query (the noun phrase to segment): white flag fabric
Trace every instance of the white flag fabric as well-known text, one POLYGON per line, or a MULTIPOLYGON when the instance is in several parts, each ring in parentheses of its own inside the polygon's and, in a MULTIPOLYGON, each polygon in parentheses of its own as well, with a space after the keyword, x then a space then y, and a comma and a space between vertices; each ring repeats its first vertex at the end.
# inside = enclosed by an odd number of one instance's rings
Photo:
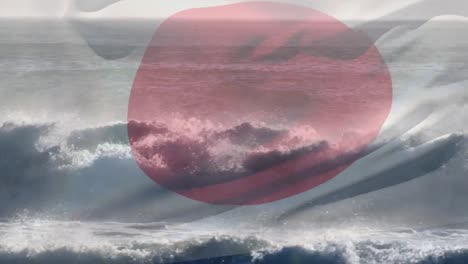
POLYGON ((9 1, 0 2, 0 74, 2 82, 0 141, 0 231, 0 263, 46 263, 74 261, 81 263, 336 263, 454 263, 466 261, 466 233, 462 230, 466 225, 466 124, 468 37, 468 4, 461 0, 439 1, 426 0, 379 3, 369 0, 343 1, 215 1, 81 0, 9 1), (438 237, 441 229, 450 239, 438 237), (431 247, 422 245, 430 239, 431 247))

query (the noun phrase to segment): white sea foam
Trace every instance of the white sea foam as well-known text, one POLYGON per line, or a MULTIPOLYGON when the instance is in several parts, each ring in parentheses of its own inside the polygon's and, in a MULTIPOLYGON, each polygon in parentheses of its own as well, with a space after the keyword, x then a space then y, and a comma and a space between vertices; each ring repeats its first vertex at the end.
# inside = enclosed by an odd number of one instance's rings
MULTIPOLYGON (((90 263, 97 260, 112 261, 119 263, 152 263, 209 259, 234 255, 249 255, 252 261, 269 261, 265 263, 280 263, 289 254, 291 258, 307 261, 322 257, 332 263, 369 264, 390 263, 441 263, 451 257, 459 261, 466 260, 468 237, 466 230, 454 229, 443 229, 421 230, 404 229, 389 231, 365 228, 310 230, 283 230, 244 226, 241 233, 222 226, 200 226, 191 224, 173 225, 166 223, 154 223, 140 224, 109 222, 85 222, 30 219, 23 219, 0 224, 0 261, 8 259, 38 261, 53 263, 59 259, 66 261, 78 260, 79 255, 82 263, 90 263)), ((211 263, 223 263, 219 260, 211 263)))

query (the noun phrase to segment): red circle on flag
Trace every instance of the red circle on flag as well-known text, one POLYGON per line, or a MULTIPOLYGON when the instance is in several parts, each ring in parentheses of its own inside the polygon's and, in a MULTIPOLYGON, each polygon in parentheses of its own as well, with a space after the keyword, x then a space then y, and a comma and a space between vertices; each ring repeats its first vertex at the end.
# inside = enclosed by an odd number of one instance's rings
POLYGON ((385 63, 377 49, 365 34, 353 30, 334 18, 312 9, 282 3, 254 2, 188 10, 176 14, 164 21, 156 31, 139 67, 131 93, 128 112, 128 132, 133 154, 140 168, 158 184, 191 199, 216 204, 242 205, 268 203, 307 191, 333 178, 357 160, 378 134, 389 113, 392 100, 391 78, 385 63))

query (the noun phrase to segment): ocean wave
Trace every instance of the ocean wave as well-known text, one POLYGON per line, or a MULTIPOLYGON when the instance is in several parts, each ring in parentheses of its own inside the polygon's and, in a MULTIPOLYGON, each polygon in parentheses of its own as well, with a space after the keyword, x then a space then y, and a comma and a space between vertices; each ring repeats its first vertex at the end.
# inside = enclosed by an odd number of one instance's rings
MULTIPOLYGON (((151 221, 177 218, 194 220, 231 210, 236 206, 216 206, 189 201, 151 181, 138 167, 132 155, 127 132, 127 123, 118 122, 106 125, 70 130, 66 133, 57 133, 61 128, 59 124, 25 124, 5 123, 0 129, 0 146, 6 158, 1 161, 4 176, 0 179, 2 216, 10 216, 25 209, 37 212, 53 211, 80 219, 118 219, 151 221)), ((306 199, 289 201, 286 207, 280 205, 274 210, 276 222, 295 218, 310 209, 390 188, 426 175, 445 167, 452 159, 458 157, 456 162, 450 165, 453 174, 457 174, 460 166, 465 168, 465 136, 461 134, 449 134, 430 141, 421 140, 417 133, 412 136, 374 145, 363 151, 347 152, 330 161, 332 166, 338 162, 349 162, 357 157, 361 158, 359 166, 350 168, 348 173, 339 179, 340 187, 335 181, 330 188, 306 195, 306 199), (370 169, 362 171, 362 166, 370 169)), ((224 161, 217 163, 228 167, 224 170, 217 169, 201 178, 199 183, 211 184, 215 176, 217 181, 229 181, 231 177, 240 176, 235 173, 240 166, 241 170, 257 171, 311 152, 337 148, 336 144, 318 140, 316 144, 311 144, 316 138, 307 137, 313 130, 306 128, 295 131, 287 131, 280 128, 247 123, 232 127, 200 126, 195 120, 183 122, 174 118, 173 124, 158 124, 130 123, 130 127, 142 133, 133 133, 138 144, 150 138, 153 153, 161 150, 160 146, 171 144, 184 148, 183 143, 196 143, 209 154, 207 162, 212 166, 225 157, 232 157, 236 154, 235 149, 239 150, 237 163, 224 161), (194 139, 194 142, 181 140, 185 138, 194 139), (257 151, 256 156, 247 154, 257 151)), ((327 169, 323 163, 320 168, 310 168, 314 171, 327 169)), ((140 146, 148 146, 147 142, 140 146)))
POLYGON ((468 258, 468 249, 466 245, 468 238, 467 230, 449 229, 420 230, 404 229, 391 231, 363 229, 311 230, 291 230, 284 232, 277 230, 243 228, 242 236, 228 228, 213 228, 207 229, 191 225, 173 225, 166 223, 151 223, 138 225, 113 222, 75 222, 29 219, 21 221, 0 224, 0 232, 2 236, 0 243, 0 262, 5 263, 152 263, 260 263, 338 263, 342 264, 413 263, 427 264, 432 263, 464 263, 468 258))
POLYGON ((26 253, 14 254, 0 254, 0 261, 7 263, 31 263, 44 264, 67 263, 85 264, 92 263, 104 263, 129 264, 146 263, 163 264, 161 263, 197 264, 238 263, 246 264, 251 263, 268 263, 272 264, 295 263, 306 263, 311 264, 315 263, 326 264, 343 264, 347 263, 339 253, 332 254, 324 252, 314 252, 298 247, 294 248, 285 248, 276 253, 266 254, 260 259, 256 259, 249 254, 243 255, 236 255, 187 261, 179 261, 176 256, 172 261, 170 257, 163 261, 159 256, 147 259, 139 259, 128 256, 112 257, 107 257, 95 252, 79 253, 64 249, 51 252, 41 253, 34 256, 30 256, 26 253))
MULTIPOLYGON (((309 264, 344 264, 349 263, 340 252, 332 253, 311 251, 300 247, 294 247, 292 248, 284 248, 276 253, 264 254, 262 259, 254 258, 250 254, 242 255, 236 255, 187 261, 162 260, 158 257, 147 259, 139 259, 128 256, 110 257, 97 253, 90 252, 86 253, 79 253, 64 249, 51 252, 42 253, 34 256, 29 256, 26 252, 15 254, 0 254, 0 261, 3 263, 20 264, 26 264, 30 263, 39 264, 71 263, 82 264, 94 263, 125 264, 141 264, 145 263, 150 264, 176 263, 183 264, 222 264, 226 263, 237 264, 282 264, 286 263, 309 264)), ((405 260, 394 262, 385 262, 390 263, 444 264, 453 263, 466 263, 468 260, 468 251, 454 252, 449 251, 442 256, 428 256, 421 261, 405 260)), ((362 263, 379 263, 377 262, 367 262, 363 261, 362 263)))

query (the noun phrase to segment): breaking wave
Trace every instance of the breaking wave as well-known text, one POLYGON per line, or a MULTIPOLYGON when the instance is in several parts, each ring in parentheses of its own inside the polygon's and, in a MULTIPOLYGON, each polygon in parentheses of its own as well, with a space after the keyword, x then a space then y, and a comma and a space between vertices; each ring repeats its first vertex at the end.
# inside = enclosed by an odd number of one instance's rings
MULTIPOLYGON (((64 197, 69 196, 70 201, 80 197, 79 202, 92 191, 93 195, 106 194, 105 185, 110 178, 116 183, 143 183, 147 179, 138 168, 134 162, 129 143, 126 123, 116 123, 95 127, 73 129, 64 131, 61 124, 52 122, 40 124, 36 123, 17 123, 5 122, 0 127, 0 146, 3 153, 8 153, 1 163, 4 177, 0 180, 4 209, 0 216, 8 216, 24 209, 37 208, 44 209, 36 203, 43 201, 44 208, 55 199, 61 200, 61 204, 66 204, 64 197)), ((209 164, 210 171, 199 172, 198 176, 207 178, 204 184, 211 184, 213 180, 220 181, 227 181, 245 171, 257 171, 308 152, 320 151, 327 149, 338 148, 309 135, 316 134, 311 127, 300 127, 290 131, 245 123, 229 128, 214 126, 201 126, 199 120, 186 120, 174 119, 171 124, 151 124, 130 122, 129 127, 135 131, 130 138, 134 143, 138 152, 134 154, 138 160, 139 154, 146 155, 144 159, 150 161, 156 156, 161 161, 169 162, 175 160, 184 164, 209 164), (198 160, 202 156, 206 160, 198 160)), ((174 170, 180 169, 177 164, 162 164, 174 170)))
MULTIPOLYGON (((3 176, 0 181, 1 193, 1 217, 8 217, 24 210, 35 212, 51 212, 79 219, 110 219, 130 221, 150 221, 172 219, 193 220, 233 210, 236 206, 216 206, 190 201, 157 185, 140 170, 132 155, 125 123, 117 123, 95 127, 75 129, 66 133, 58 133, 54 123, 40 124, 24 124, 4 123, 0 128, 0 148, 9 154, 1 161, 3 176)), ((274 211, 274 220, 282 222, 293 218, 306 219, 300 214, 314 208, 345 201, 384 189, 388 189, 419 178, 429 178, 433 183, 444 179, 438 176, 451 169, 452 178, 446 178, 444 185, 465 182, 460 178, 465 168, 465 145, 466 137, 461 134, 448 134, 429 141, 422 140, 415 136, 382 144, 375 144, 369 148, 357 152, 345 153, 335 158, 332 164, 350 162, 357 157, 361 158, 359 166, 351 167, 326 189, 322 187, 312 193, 278 204, 274 211), (365 171, 358 168, 371 168, 365 171)), ((204 184, 211 184, 211 180, 228 181, 230 177, 239 177, 238 170, 258 170, 308 152, 338 147, 326 141, 313 141, 301 140, 299 132, 285 132, 280 129, 256 126, 246 123, 227 129, 214 128, 210 131, 194 131, 189 128, 195 128, 191 122, 176 125, 182 134, 163 134, 174 128, 132 122, 129 126, 137 126, 142 134, 140 140, 152 139, 151 148, 178 143, 180 148, 209 153, 206 163, 216 164, 209 156, 218 159, 236 157, 232 149, 239 148, 237 162, 220 162, 230 166, 216 172, 216 177, 207 177, 204 184), (182 137, 198 139, 199 149, 194 149, 192 145, 183 145, 182 137), (246 155, 255 148, 263 149, 254 157, 246 155), (271 141, 275 143, 272 151, 267 149, 271 141), (284 149, 279 152, 277 146, 282 144, 284 149), (162 133, 155 136, 154 130, 162 133)))
POLYGON ((466 230, 454 229, 415 230, 409 229, 386 231, 364 229, 297 231, 282 232, 277 230, 244 228, 241 235, 231 230, 227 229, 189 225, 172 225, 168 223, 127 224, 112 222, 84 222, 41 220, 23 220, 0 224, 0 231, 2 235, 0 242, 0 262, 5 263, 162 263, 288 263, 358 263, 362 264, 393 263, 463 263, 468 260, 468 234, 466 230))

